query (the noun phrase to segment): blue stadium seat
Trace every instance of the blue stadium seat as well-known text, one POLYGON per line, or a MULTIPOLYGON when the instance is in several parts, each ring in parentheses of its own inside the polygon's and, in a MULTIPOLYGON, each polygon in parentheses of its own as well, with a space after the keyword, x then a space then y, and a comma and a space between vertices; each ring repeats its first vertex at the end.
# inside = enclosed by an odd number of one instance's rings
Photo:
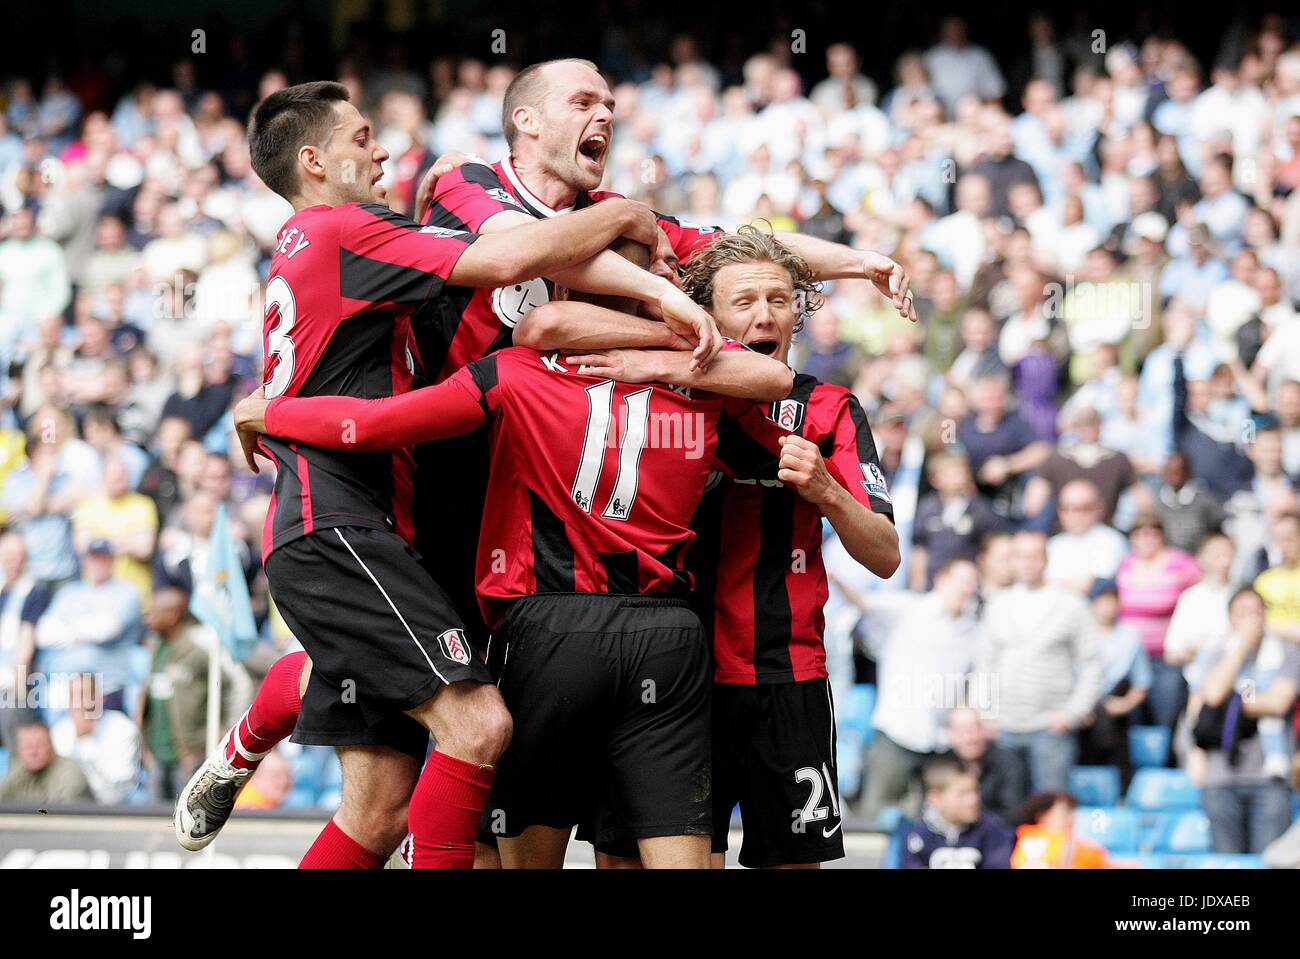
POLYGON ((0 747, 0 778, 2 778, 6 773, 8 769, 9 759, 7 751, 2 747, 0 747))
POLYGON ((1170 730, 1160 726, 1131 726, 1129 731, 1130 759, 1135 767, 1162 767, 1166 765, 1170 743, 1170 730))
POLYGON ((1082 806, 1114 806, 1119 804, 1121 792, 1120 772, 1117 766, 1102 765, 1100 766, 1074 766, 1069 772, 1068 788, 1082 806))
POLYGON ((1141 853, 1127 857, 1129 861, 1133 862, 1137 867, 1145 870, 1170 868, 1169 857, 1161 855, 1149 853, 1141 853))
POLYGON ((894 806, 886 806, 879 811, 875 823, 870 827, 883 832, 892 832, 900 821, 907 820, 900 807, 894 806))
POLYGON ((876 687, 871 684, 856 684, 850 687, 843 703, 837 706, 837 723, 841 728, 855 730, 860 734, 863 748, 870 742, 874 734, 872 718, 876 701, 876 687))
POLYGON ((1075 831, 1081 836, 1103 845, 1112 854, 1130 854, 1140 851, 1140 818, 1134 810, 1119 806, 1099 807, 1080 806, 1075 812, 1075 831))
POLYGON ((914 823, 900 812, 890 830, 890 837, 882 865, 883 869, 900 869, 902 865, 905 838, 914 823))
POLYGON ((1207 817, 1199 809, 1162 814, 1150 833, 1149 848, 1158 853, 1191 854, 1209 853, 1211 849, 1210 823, 1207 817))
POLYGON ((859 794, 863 785, 864 751, 874 735, 874 729, 871 721, 876 698, 876 687, 870 684, 855 684, 849 688, 843 702, 836 705, 836 717, 839 761, 838 768, 838 787, 841 794, 851 796, 859 794))
POLYGON ((311 809, 315 803, 315 792, 314 787, 309 785, 305 786, 296 782, 294 787, 283 803, 283 808, 290 809, 311 809))
POLYGON ((1194 786, 1184 770, 1172 769, 1143 768, 1136 772, 1127 792, 1127 804, 1141 810, 1167 811, 1199 809, 1201 805, 1200 790, 1194 786))
POLYGON ((322 790, 341 789, 342 785, 342 776, 341 765, 334 750, 328 747, 319 747, 322 751, 322 765, 321 786, 322 790))
POLYGON ((1191 869, 1261 869, 1266 868, 1260 856, 1249 854, 1210 854, 1172 857, 1174 866, 1191 869))

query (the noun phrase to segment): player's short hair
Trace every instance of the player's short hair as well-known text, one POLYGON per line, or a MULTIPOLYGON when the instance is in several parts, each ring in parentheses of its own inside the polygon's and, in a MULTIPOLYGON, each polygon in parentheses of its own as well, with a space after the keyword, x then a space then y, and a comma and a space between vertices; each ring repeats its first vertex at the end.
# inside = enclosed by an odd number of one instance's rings
POLYGON ((922 773, 922 781, 927 792, 941 792, 945 790, 958 778, 976 775, 966 769, 957 759, 946 755, 930 760, 924 765, 922 773))
POLYGON ((727 265, 746 263, 768 262, 785 269, 791 277, 800 316, 795 327, 796 332, 801 329, 806 318, 821 306, 821 285, 807 261, 776 239, 772 233, 750 225, 743 225, 735 232, 721 236, 709 245, 693 254, 682 279, 683 290, 696 302, 706 307, 712 307, 716 273, 727 265))
POLYGON ((547 66, 560 63, 577 63, 599 72, 598 66, 592 61, 580 58, 559 58, 532 64, 517 73, 508 85, 503 97, 502 118, 503 133, 508 146, 513 150, 519 132, 512 119, 513 112, 521 105, 535 105, 546 93, 546 84, 542 72, 547 66))
POLYGON ((340 83, 329 81, 315 81, 287 87, 268 96, 255 108, 248 135, 251 165, 258 176, 272 191, 287 199, 297 193, 298 183, 296 167, 298 149, 306 144, 319 146, 327 139, 334 124, 334 103, 351 99, 347 87, 340 83))

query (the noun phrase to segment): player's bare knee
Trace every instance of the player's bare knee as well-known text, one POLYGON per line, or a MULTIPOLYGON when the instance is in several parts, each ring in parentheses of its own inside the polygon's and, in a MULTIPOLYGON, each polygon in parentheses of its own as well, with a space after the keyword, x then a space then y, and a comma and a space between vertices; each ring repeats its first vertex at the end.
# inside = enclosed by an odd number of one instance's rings
POLYGON ((483 765, 494 765, 509 744, 513 729, 512 720, 496 686, 476 683, 457 683, 442 690, 432 699, 408 713, 428 728, 441 752, 459 759, 483 765))

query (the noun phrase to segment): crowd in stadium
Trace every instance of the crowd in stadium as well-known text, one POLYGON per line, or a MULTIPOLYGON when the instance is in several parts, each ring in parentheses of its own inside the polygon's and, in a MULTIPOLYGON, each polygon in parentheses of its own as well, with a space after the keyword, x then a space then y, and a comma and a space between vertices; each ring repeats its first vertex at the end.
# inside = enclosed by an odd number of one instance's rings
MULTIPOLYGON (((1299 865, 1295 697, 1300 688, 1300 170, 1300 41, 1275 19, 1199 61, 1176 38, 1057 36, 1049 17, 1035 17, 1018 60, 999 63, 950 18, 926 47, 898 55, 888 85, 867 79, 849 43, 797 55, 779 41, 727 77, 683 34, 645 75, 611 76, 618 126, 604 186, 686 220, 725 228, 760 222, 886 253, 908 268, 920 321, 911 325, 865 279, 829 282, 796 347, 796 368, 854 391, 869 415, 905 548, 899 574, 882 583, 828 543, 827 647, 840 716, 840 785, 864 825, 898 831, 908 865, 962 865, 962 849, 979 848, 986 865, 1013 858, 1010 827, 1079 830, 1078 847, 1020 844, 1018 865, 1121 861, 1209 851, 1299 865)), ((205 751, 210 633, 187 613, 219 511, 228 515, 248 576, 262 641, 244 661, 221 654, 226 723, 246 706, 258 678, 296 642, 270 602, 259 560, 271 477, 251 474, 231 433, 231 406, 261 383, 264 273, 289 205, 253 175, 245 137, 248 106, 290 82, 272 70, 241 98, 201 86, 194 61, 180 60, 167 84, 140 84, 108 102, 56 77, 4 83, 0 128, 0 737, 6 767, 0 802, 170 802, 205 751)), ((337 77, 374 121, 390 157, 385 182, 393 209, 410 213, 422 174, 448 150, 502 158, 501 100, 514 68, 473 58, 436 60, 426 74, 341 61, 337 77)), ((337 803, 337 780, 317 751, 285 744, 240 801, 263 809, 337 803)))

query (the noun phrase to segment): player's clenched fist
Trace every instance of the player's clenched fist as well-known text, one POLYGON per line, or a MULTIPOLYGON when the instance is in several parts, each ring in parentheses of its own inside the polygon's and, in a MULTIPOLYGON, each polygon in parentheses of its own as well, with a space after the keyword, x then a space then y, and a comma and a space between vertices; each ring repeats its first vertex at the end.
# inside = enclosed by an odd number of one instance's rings
POLYGON ((779 438, 781 449, 777 478, 784 484, 793 488, 805 499, 814 504, 824 502, 839 486, 827 470, 819 449, 813 442, 796 435, 786 435, 779 438))

